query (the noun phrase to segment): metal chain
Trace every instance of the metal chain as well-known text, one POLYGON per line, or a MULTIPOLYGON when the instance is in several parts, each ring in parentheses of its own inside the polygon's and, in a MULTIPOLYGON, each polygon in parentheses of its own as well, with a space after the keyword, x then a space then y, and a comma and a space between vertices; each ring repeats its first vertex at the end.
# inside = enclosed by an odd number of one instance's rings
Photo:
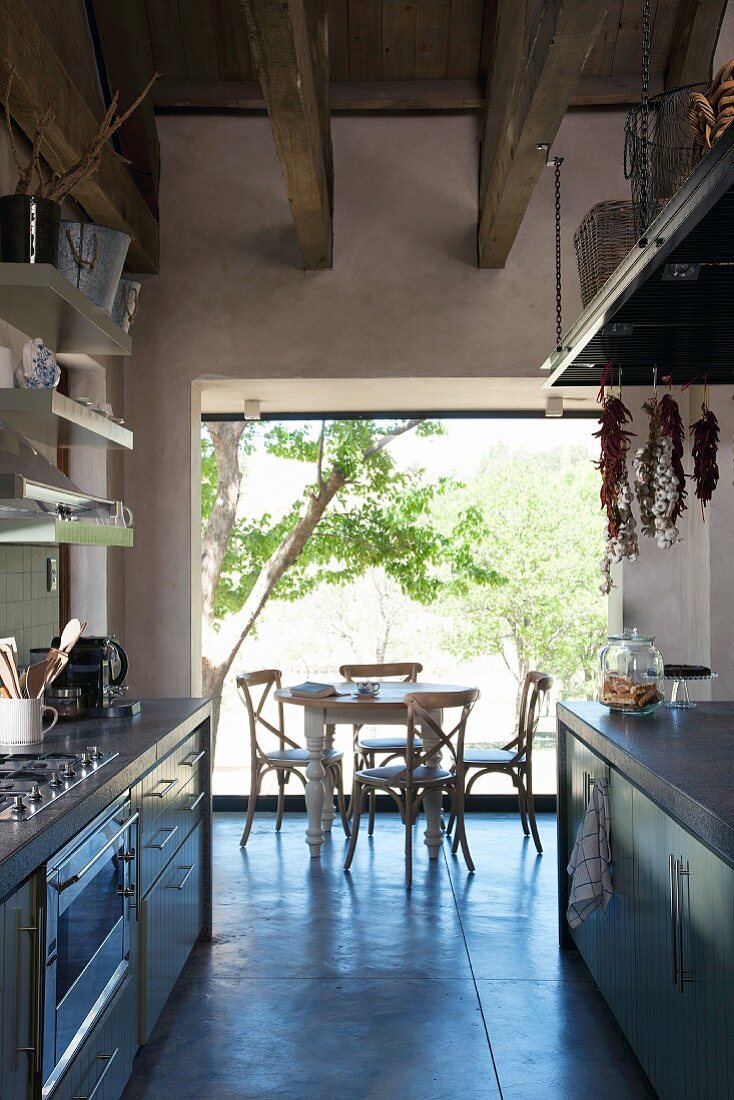
POLYGON ((556 156, 553 160, 555 183, 555 265, 556 287, 556 350, 561 351, 563 333, 562 322, 562 266, 561 243, 561 167, 564 158, 556 156))
POLYGON ((650 59, 651 21, 651 0, 643 0, 642 39, 641 119, 640 144, 640 152, 642 160, 642 166, 640 190, 640 226, 642 234, 647 229, 649 221, 649 126, 649 81, 650 59))

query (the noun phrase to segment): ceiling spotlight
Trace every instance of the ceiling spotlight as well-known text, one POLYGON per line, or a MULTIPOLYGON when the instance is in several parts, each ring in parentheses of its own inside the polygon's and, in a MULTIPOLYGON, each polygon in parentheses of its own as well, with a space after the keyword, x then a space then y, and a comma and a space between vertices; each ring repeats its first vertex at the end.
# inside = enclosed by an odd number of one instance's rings
POLYGON ((260 420, 261 416, 260 409, 260 400, 244 400, 244 416, 245 420, 260 420))
POLYGON ((550 418, 557 418, 563 416, 564 409, 562 396, 549 396, 546 398, 545 417, 550 418))
POLYGON ((701 263, 669 263, 664 266, 663 277, 663 281, 690 282, 697 280, 700 272, 701 267, 701 263))

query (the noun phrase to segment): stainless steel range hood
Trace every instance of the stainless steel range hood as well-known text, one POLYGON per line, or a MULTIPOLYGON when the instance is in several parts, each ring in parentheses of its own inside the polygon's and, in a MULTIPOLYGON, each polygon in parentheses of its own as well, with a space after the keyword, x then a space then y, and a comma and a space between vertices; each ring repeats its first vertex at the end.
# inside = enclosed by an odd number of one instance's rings
POLYGON ((125 525, 122 504, 118 501, 95 497, 84 493, 8 423, 0 417, 0 542, 52 542, 124 546, 132 544, 132 528, 125 525))

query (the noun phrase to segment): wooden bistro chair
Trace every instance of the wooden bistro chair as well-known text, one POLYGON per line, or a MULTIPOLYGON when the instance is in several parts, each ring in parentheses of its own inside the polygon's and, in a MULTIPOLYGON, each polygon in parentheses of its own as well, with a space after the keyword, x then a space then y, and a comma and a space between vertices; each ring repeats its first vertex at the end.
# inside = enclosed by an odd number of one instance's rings
MULTIPOLYGON (((406 736, 402 733, 396 733, 391 736, 361 737, 362 725, 353 725, 353 752, 355 773, 362 768, 374 768, 376 764, 376 755, 380 754, 382 765, 387 765, 397 758, 404 757, 406 746, 406 736)), ((397 662, 393 663, 353 664, 342 665, 339 670, 340 674, 347 683, 363 679, 372 680, 394 679, 400 682, 415 683, 424 666, 418 662, 397 662)), ((372 836, 374 831, 376 800, 376 793, 372 791, 369 797, 369 816, 368 835, 372 836)), ((350 801, 349 812, 350 820, 353 810, 353 805, 350 801)))
MULTIPOLYGON (((533 741, 543 704, 553 682, 552 677, 541 672, 531 671, 525 677, 521 688, 517 730, 515 738, 501 748, 471 749, 464 752, 464 760, 466 780, 465 797, 469 795, 474 784, 484 775, 500 773, 508 775, 517 790, 520 819, 525 836, 529 836, 531 830, 537 852, 541 854, 543 850, 536 823, 532 779, 532 761, 533 741)), ((453 810, 446 831, 450 833, 454 824, 455 816, 453 810)), ((457 851, 459 842, 458 833, 453 842, 453 853, 457 851)))
MULTIPOLYGON (((265 775, 272 770, 277 774, 278 790, 276 832, 281 830, 286 785, 292 774, 296 775, 306 788, 307 782, 305 771, 309 761, 309 752, 285 735, 283 705, 280 700, 275 700, 277 719, 276 726, 263 716, 263 709, 273 690, 280 690, 282 673, 271 669, 239 674, 236 680, 238 693, 246 708, 248 716, 251 760, 251 779, 246 821, 240 845, 246 845, 252 825, 257 798, 265 775), (277 747, 265 747, 261 739, 267 736, 276 739, 277 747)), ((346 836, 350 834, 344 796, 342 764, 343 754, 335 750, 324 752, 323 763, 327 778, 336 789, 339 811, 346 836)))
POLYGON ((406 886, 410 890, 412 879, 412 843, 413 829, 422 801, 427 793, 439 790, 449 795, 456 824, 456 839, 461 845, 464 858, 470 873, 475 869, 468 847, 464 821, 464 743, 467 720, 479 695, 477 688, 458 691, 428 692, 405 696, 407 731, 404 763, 361 769, 355 773, 351 804, 353 808, 352 833, 344 867, 348 871, 353 860, 365 798, 369 794, 381 789, 393 799, 401 815, 405 830, 405 866, 406 886), (461 711, 458 721, 449 729, 438 723, 434 716, 438 712, 457 710, 461 711), (425 749, 416 732, 418 726, 430 729, 437 740, 425 749), (432 764, 430 759, 445 749, 451 759, 450 769, 432 764))

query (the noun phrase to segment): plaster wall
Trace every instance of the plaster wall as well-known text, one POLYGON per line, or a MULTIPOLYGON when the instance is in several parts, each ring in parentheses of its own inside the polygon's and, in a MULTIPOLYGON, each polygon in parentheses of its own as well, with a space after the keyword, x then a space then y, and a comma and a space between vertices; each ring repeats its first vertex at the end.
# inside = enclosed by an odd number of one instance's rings
MULTIPOLYGON (((125 416, 136 434, 134 453, 125 459, 125 500, 135 511, 135 547, 125 554, 125 641, 132 657, 132 688, 151 695, 184 694, 197 689, 197 659, 192 657, 191 621, 198 583, 198 554, 191 535, 198 525, 191 488, 192 443, 198 431, 198 381, 208 379, 293 378, 291 410, 299 408, 298 378, 353 378, 356 384, 375 377, 536 377, 554 339, 553 172, 544 172, 505 270, 478 271, 475 260, 478 130, 474 116, 412 117, 334 117, 335 197, 335 263, 332 271, 304 273, 267 118, 255 116, 161 116, 158 120, 161 149, 161 266, 159 276, 145 278, 131 361, 125 364, 125 416)), ((623 197, 629 192, 622 174, 622 113, 569 112, 553 149, 566 158, 563 170, 565 319, 570 322, 580 307, 572 235, 585 212, 598 200, 623 197)))
MULTIPOLYGON (((692 484, 688 488, 688 507, 679 526, 683 540, 669 550, 660 551, 652 540, 641 538, 641 552, 637 563, 624 563, 622 584, 625 626, 656 635, 659 647, 668 661, 710 665, 720 676, 710 685, 695 685, 690 689, 692 698, 732 699, 734 691, 734 655, 732 651, 732 593, 731 548, 734 543, 734 494, 732 490, 732 433, 734 429, 733 387, 711 388, 709 402, 718 419, 721 431, 718 458, 720 475, 718 487, 704 518, 692 484)), ((703 392, 699 385, 678 397, 684 422, 691 425, 700 415, 703 392)), ((636 447, 644 435, 645 418, 640 410, 645 396, 627 391, 623 398, 633 414, 636 447)), ((683 462, 688 473, 693 469, 689 451, 683 462)))

